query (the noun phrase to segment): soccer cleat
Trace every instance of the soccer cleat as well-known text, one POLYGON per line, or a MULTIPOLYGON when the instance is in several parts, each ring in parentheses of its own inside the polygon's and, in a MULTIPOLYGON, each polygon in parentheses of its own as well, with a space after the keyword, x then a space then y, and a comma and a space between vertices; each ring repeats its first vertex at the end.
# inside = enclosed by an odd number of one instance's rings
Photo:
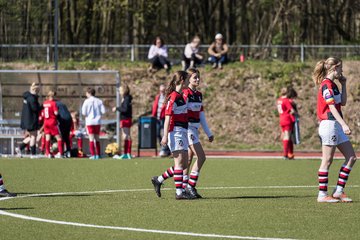
POLYGON ((45 156, 45 157, 50 159, 54 158, 54 156, 50 154, 46 155, 45 156))
POLYGON ((91 160, 96 160, 95 156, 92 156, 88 158, 91 160))
POLYGON ((318 203, 337 203, 341 200, 331 197, 333 196, 327 196, 323 197, 318 197, 317 200, 318 203))
POLYGON ((193 199, 200 198, 202 198, 202 196, 198 194, 196 188, 189 186, 185 188, 185 193, 193 199))
POLYGON ((287 158, 288 156, 288 160, 295 160, 295 155, 293 154, 288 154, 287 158))
POLYGON ((163 184, 158 181, 158 176, 153 176, 155 177, 152 177, 151 181, 154 187, 154 189, 158 197, 161 197, 161 185, 163 184))
POLYGON ((345 203, 352 203, 353 201, 352 199, 347 196, 344 192, 340 193, 334 192, 333 194, 333 198, 337 199, 342 202, 345 203))
POLYGON ((95 155, 95 160, 99 160, 100 158, 100 156, 99 155, 95 155))
POLYGON ((36 155, 32 155, 31 154, 30 159, 37 159, 39 157, 36 155))
POLYGON ((120 159, 120 156, 116 154, 117 155, 115 155, 111 158, 116 159, 120 159))
POLYGON ((185 192, 180 193, 182 194, 175 194, 175 199, 178 200, 192 200, 196 198, 197 197, 192 196, 189 194, 185 192))
POLYGON ((132 159, 131 155, 129 154, 124 154, 120 156, 119 159, 125 159, 123 160, 132 159))
POLYGON ((55 158, 59 159, 64 157, 59 153, 61 152, 58 152, 55 156, 55 158))
POLYGON ((0 192, 0 197, 16 197, 17 195, 17 194, 9 192, 5 189, 1 191, 0 192))
POLYGON ((127 159, 132 159, 131 153, 130 155, 128 152, 127 157, 127 159))

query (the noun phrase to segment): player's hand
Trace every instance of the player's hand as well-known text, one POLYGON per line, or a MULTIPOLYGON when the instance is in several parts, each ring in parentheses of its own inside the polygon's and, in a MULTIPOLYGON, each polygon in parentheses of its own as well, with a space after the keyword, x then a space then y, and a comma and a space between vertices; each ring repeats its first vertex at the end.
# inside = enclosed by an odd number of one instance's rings
POLYGON ((351 131, 349 127, 347 126, 349 125, 344 124, 342 127, 343 130, 346 135, 351 135, 351 131))
POLYGON ((166 146, 168 142, 168 140, 166 136, 163 136, 162 141, 161 139, 161 144, 162 146, 166 146))
POLYGON ((112 110, 112 112, 116 112, 116 107, 113 107, 112 110))
POLYGON ((212 136, 210 136, 208 140, 209 142, 213 142, 214 138, 213 134, 212 136))
POLYGON ((345 77, 341 75, 339 79, 339 81, 343 86, 345 84, 347 80, 346 77, 345 77))

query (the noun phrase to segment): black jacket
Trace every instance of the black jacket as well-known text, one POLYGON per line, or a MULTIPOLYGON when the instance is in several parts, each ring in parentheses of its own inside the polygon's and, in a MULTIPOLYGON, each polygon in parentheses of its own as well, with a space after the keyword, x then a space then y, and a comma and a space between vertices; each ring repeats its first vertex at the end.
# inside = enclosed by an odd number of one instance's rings
POLYGON ((38 130, 39 128, 39 119, 38 121, 40 110, 41 112, 41 107, 38 101, 38 96, 30 93, 29 91, 28 91, 23 94, 23 105, 21 117, 21 123, 20 127, 25 130, 31 131, 38 130))
POLYGON ((130 95, 126 95, 120 106, 115 109, 120 112, 120 120, 132 118, 132 96, 130 95))
POLYGON ((71 114, 68 109, 66 105, 60 101, 58 100, 56 100, 56 104, 58 108, 58 120, 61 126, 62 125, 67 125, 71 126, 72 120, 71 114))

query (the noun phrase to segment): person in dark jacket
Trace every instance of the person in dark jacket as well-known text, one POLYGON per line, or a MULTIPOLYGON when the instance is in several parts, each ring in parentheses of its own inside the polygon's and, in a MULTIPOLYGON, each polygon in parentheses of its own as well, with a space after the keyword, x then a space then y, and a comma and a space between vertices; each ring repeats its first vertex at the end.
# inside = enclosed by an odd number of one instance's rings
POLYGON ((124 85, 119 88, 119 92, 121 96, 121 102, 120 107, 115 107, 113 108, 113 112, 118 111, 120 112, 120 127, 122 130, 122 136, 124 140, 124 154, 119 157, 118 155, 115 155, 114 158, 125 159, 131 159, 131 146, 132 142, 130 133, 130 129, 132 125, 132 97, 130 94, 130 90, 128 86, 129 85, 124 85))
POLYGON ((64 103, 59 100, 56 100, 56 104, 58 108, 58 119, 60 132, 64 143, 65 143, 66 149, 65 154, 64 152, 65 157, 70 157, 71 148, 70 139, 70 134, 72 126, 73 123, 71 114, 67 107, 64 103))
POLYGON ((0 176, 0 197, 13 197, 17 196, 17 194, 9 192, 5 187, 2 177, 1 173, 0 176))
MULTIPOLYGON (((21 126, 20 124, 21 129, 25 130, 29 133, 30 137, 30 144, 31 156, 32 158, 36 157, 36 142, 37 132, 39 128, 39 114, 41 110, 41 107, 38 100, 38 95, 40 88, 37 83, 32 83, 31 88, 30 86, 30 91, 26 91, 23 95, 23 105, 21 117, 21 126)), ((26 143, 22 142, 19 147, 20 151, 21 151, 26 147, 26 143)))

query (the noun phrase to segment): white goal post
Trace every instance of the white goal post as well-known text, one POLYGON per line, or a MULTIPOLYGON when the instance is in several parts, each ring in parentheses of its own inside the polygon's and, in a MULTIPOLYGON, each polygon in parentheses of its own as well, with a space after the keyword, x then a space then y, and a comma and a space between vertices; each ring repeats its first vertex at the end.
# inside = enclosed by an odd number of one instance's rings
MULTIPOLYGON (((105 106, 107 111, 103 117, 102 124, 107 124, 116 122, 116 140, 119 147, 120 148, 120 113, 116 111, 116 119, 110 108, 120 105, 119 89, 121 82, 119 71, 66 70, 0 70, 0 139, 11 139, 11 154, 14 154, 14 139, 18 138, 22 136, 18 130, 20 124, 22 105, 22 96, 24 92, 29 90, 30 86, 33 82, 40 84, 39 102, 42 103, 49 90, 55 90, 58 98, 68 106, 69 110, 80 110, 83 102, 86 98, 85 94, 87 87, 94 87, 96 91, 96 96, 103 100, 105 106)), ((80 120, 82 120, 81 113, 80 120)))

